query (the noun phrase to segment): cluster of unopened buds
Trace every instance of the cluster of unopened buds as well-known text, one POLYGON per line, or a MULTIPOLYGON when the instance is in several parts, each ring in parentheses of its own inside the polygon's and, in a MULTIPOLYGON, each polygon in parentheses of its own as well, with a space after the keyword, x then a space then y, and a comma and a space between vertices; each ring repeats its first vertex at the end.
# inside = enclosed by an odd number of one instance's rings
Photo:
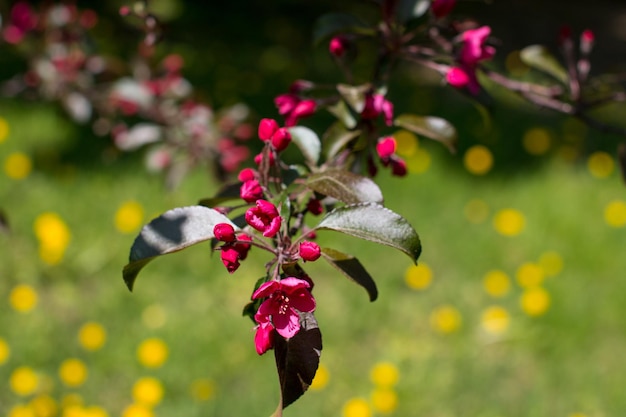
MULTIPOLYGON (((240 171, 238 178, 241 182, 240 195, 243 200, 252 205, 245 211, 244 218, 248 227, 238 234, 232 225, 225 223, 215 224, 213 232, 216 239, 223 243, 219 248, 221 259, 228 272, 233 273, 240 267, 240 261, 245 259, 252 245, 266 249, 274 255, 274 260, 268 265, 291 263, 299 261, 314 261, 320 258, 321 252, 319 245, 309 240, 300 239, 292 243, 284 220, 275 204, 271 202, 265 184, 261 183, 260 169, 267 169, 264 164, 268 163, 273 166, 278 159, 278 154, 286 149, 291 141, 291 135, 285 127, 280 127, 274 119, 262 119, 259 125, 258 136, 266 145, 264 149, 255 159, 259 169, 247 168, 240 171), (271 239, 273 245, 268 244, 266 239, 271 239), (260 236, 253 231, 259 232, 260 236)), ((273 330, 286 339, 292 338, 300 329, 300 313, 312 312, 315 308, 315 301, 311 293, 313 282, 307 275, 304 279, 291 276, 283 277, 276 271, 272 274, 268 274, 269 280, 261 285, 252 295, 252 300, 264 300, 259 306, 254 318, 256 324, 255 346, 258 353, 262 354, 273 347, 273 330)), ((317 200, 312 199, 306 208, 315 214, 320 214, 322 207, 317 200)))

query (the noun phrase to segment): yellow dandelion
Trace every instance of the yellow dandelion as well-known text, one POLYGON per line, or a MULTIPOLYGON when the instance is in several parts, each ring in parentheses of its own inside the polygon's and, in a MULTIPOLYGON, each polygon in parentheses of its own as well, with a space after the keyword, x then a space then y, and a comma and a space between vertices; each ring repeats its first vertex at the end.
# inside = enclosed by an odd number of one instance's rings
POLYGON ((394 137, 396 141, 396 153, 404 158, 413 156, 416 152, 418 148, 418 139, 416 135, 412 132, 405 130, 401 130, 394 133, 394 137))
POLYGON ((21 313, 26 313, 32 310, 37 304, 38 300, 38 296, 35 290, 32 286, 25 284, 19 284, 12 289, 10 293, 9 300, 11 307, 15 310, 21 313))
POLYGON ((556 252, 552 251, 548 251, 541 255, 538 262, 547 277, 552 277, 558 275, 562 271, 563 267, 563 260, 561 256, 556 252))
POLYGON ((412 265, 408 267, 405 273, 405 281, 408 286, 412 289, 417 290, 423 290, 429 287, 432 281, 432 276, 433 274, 431 269, 426 263, 421 263, 417 265, 412 265))
POLYGON ((465 205, 464 210, 464 214, 466 219, 470 222, 475 224, 479 224, 485 221, 489 214, 489 207, 486 202, 480 199, 472 199, 465 205))
POLYGON ((10 377, 10 386, 12 391, 18 395, 23 396, 27 396, 33 394, 39 386, 39 377, 32 368, 25 366, 15 368, 10 377))
POLYGON ((375 364, 370 371, 370 379, 377 387, 384 388, 390 388, 396 384, 399 378, 399 371, 396 365, 392 363, 388 362, 380 362, 375 364))
POLYGON ((156 338, 151 338, 143 341, 139 346, 137 350, 137 358, 142 365, 149 368, 156 368, 162 366, 168 357, 168 347, 163 340, 156 338))
POLYGON ((122 417, 153 417, 154 415, 150 408, 139 404, 131 404, 124 409, 122 413, 122 417))
POLYGON ((38 417, 35 413, 35 412, 30 406, 22 404, 17 404, 10 409, 7 417, 38 417))
POLYGON ((38 239, 40 244, 39 251, 40 258, 46 263, 50 265, 58 264, 62 259, 71 239, 71 235, 68 227, 58 214, 50 212, 44 212, 35 219, 34 226, 35 235, 38 239))
POLYGON ((546 153, 549 149, 551 145, 551 136, 549 132, 544 128, 535 127, 528 130, 524 134, 522 139, 522 143, 524 148, 529 154, 534 155, 542 155, 546 153))
POLYGON ((398 398, 397 394, 394 390, 387 388, 377 388, 372 392, 371 396, 371 400, 372 408, 376 411, 383 414, 389 414, 393 412, 397 408, 398 402, 398 398))
POLYGON ((519 285, 524 288, 530 288, 538 286, 543 282, 544 278, 544 272, 543 268, 539 265, 535 263, 530 262, 526 262, 519 267, 516 272, 516 278, 519 285))
POLYGON ((527 289, 523 292, 520 298, 520 306, 525 313, 530 316, 538 316, 544 314, 548 310, 550 303, 550 297, 548 292, 543 287, 532 287, 534 288, 527 289))
POLYGON ((199 401, 206 401, 210 400, 214 398, 216 389, 214 380, 203 378, 195 380, 191 383, 190 390, 191 395, 194 400, 199 401))
POLYGON ((345 403, 342 409, 342 417, 372 417, 372 410, 369 404, 365 399, 359 398, 352 398, 345 403))
POLYGON ((618 228, 626 226, 626 202, 619 200, 614 200, 605 207, 604 216, 605 221, 609 226, 618 228))
POLYGON ((75 358, 71 358, 62 362, 60 366, 58 371, 59 377, 63 383, 67 386, 71 387, 75 387, 79 386, 83 384, 87 378, 88 372, 86 365, 80 360, 75 358))
POLYGON ((0 143, 4 142, 7 138, 9 134, 10 130, 8 122, 4 118, 0 117, 0 143))
POLYGON ((464 165, 467 171, 475 175, 484 175, 490 171, 493 165, 493 157, 491 151, 486 147, 482 145, 474 145, 467 150, 464 156, 464 165))
POLYGON ((39 395, 31 400, 29 405, 34 412, 37 417, 53 417, 57 415, 58 407, 57 403, 55 399, 48 395, 39 395))
POLYGON ((407 169, 409 173, 420 174, 426 172, 430 166, 431 162, 431 156, 425 149, 421 148, 417 148, 415 152, 410 156, 406 158, 407 169))
POLYGON ((505 308, 498 306, 491 306, 484 310, 482 314, 481 320, 481 324, 483 328, 488 332, 494 334, 498 334, 502 333, 508 329, 510 321, 510 317, 508 312, 505 308))
POLYGON ((612 156, 605 152, 599 151, 593 153, 588 157, 587 162, 587 167, 592 176, 596 178, 605 178, 609 177, 612 173, 614 169, 615 163, 612 156))
POLYGON ((460 312, 455 308, 449 305, 445 305, 436 308, 431 314, 430 319, 431 326, 438 332, 446 334, 455 332, 461 327, 462 319, 460 312))
POLYGON ((0 338, 0 365, 2 365, 8 361, 11 352, 8 344, 4 339, 0 338))
POLYGON ((144 217, 144 209, 137 201, 127 201, 120 206, 116 212, 114 221, 116 229, 122 233, 133 233, 142 225, 144 217))
POLYGON ((144 377, 136 381, 132 389, 132 396, 136 404, 137 403, 148 407, 152 407, 158 404, 162 400, 164 391, 161 381, 153 377, 144 377))
POLYGON ((496 231, 502 235, 507 236, 515 236, 521 233, 525 226, 525 219, 522 213, 517 210, 508 208, 498 211, 494 217, 493 224, 496 231))
POLYGON ((167 313, 164 307, 159 304, 152 304, 144 309, 142 313, 142 320, 145 326, 151 329, 156 329, 160 328, 164 326, 167 320, 167 313))
POLYGON ((326 387, 329 381, 330 377, 329 373, 328 368, 323 365, 319 365, 314 378, 310 386, 310 389, 315 390, 320 390, 326 387))
POLYGON ((80 405, 70 405, 72 406, 64 407, 62 417, 85 417, 85 409, 80 405))
POLYGON ((82 417, 109 417, 107 411, 102 408, 98 406, 89 406, 91 407, 84 408, 82 417))
POLYGON ((94 322, 88 322, 83 325, 80 329, 78 335, 78 340, 81 346, 85 349, 90 351, 94 351, 100 349, 104 344, 106 340, 106 331, 102 325, 98 323, 94 322))
POLYGON ((488 295, 496 298, 505 296, 509 292, 510 288, 510 279, 508 275, 504 272, 500 270, 491 270, 484 275, 483 282, 483 286, 488 295))
POLYGON ((9 155, 6 159, 4 165, 4 170, 6 174, 9 178, 17 180, 21 180, 27 177, 30 173, 32 169, 32 163, 30 158, 25 154, 21 152, 16 152, 9 155))

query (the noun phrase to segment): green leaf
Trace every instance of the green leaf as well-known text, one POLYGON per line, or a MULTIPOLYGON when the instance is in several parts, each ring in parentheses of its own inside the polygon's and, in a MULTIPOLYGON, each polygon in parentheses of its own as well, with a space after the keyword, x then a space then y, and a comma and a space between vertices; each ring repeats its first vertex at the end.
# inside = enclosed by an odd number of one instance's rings
POLYGON ((336 169, 332 169, 323 172, 312 174, 307 178, 306 183, 308 188, 321 194, 332 197, 347 204, 352 204, 368 202, 373 202, 382 204, 383 200, 382 192, 376 183, 370 179, 348 171, 336 169))
POLYGON ((307 127, 301 126, 296 126, 288 128, 292 138, 292 140, 301 151, 307 162, 313 165, 317 165, 321 151, 321 143, 319 137, 314 131, 307 127))
POLYGON ((422 16, 429 10, 431 2, 430 0, 399 0, 396 11, 396 16, 400 22, 404 23, 410 20, 418 18, 422 16))
POLYGON ((395 248, 403 252, 416 262, 421 252, 421 244, 417 233, 404 217, 376 203, 362 203, 336 208, 327 214, 315 228, 315 230, 332 230, 363 239, 395 248))
POLYGON ((346 128, 351 129, 356 127, 357 123, 356 119, 355 119, 345 101, 340 100, 336 103, 327 107, 327 110, 337 118, 346 128))
POLYGON ((451 153, 456 153, 457 132, 454 126, 445 119, 433 116, 421 116, 410 114, 403 114, 394 119, 394 125, 401 127, 418 134, 442 143, 448 148, 451 153))
POLYGON ((348 278, 364 288, 369 295, 370 301, 375 301, 378 295, 378 291, 375 282, 359 261, 359 260, 352 256, 330 248, 322 248, 322 257, 331 265, 341 272, 348 278))
POLYGON ((357 86, 353 86, 344 84, 338 84, 337 89, 341 96, 355 112, 359 114, 363 111, 365 104, 365 99, 368 92, 372 90, 372 86, 370 84, 366 84, 357 86))
POLYGON ((313 30, 313 40, 315 44, 319 44, 323 40, 338 33, 345 32, 354 32, 364 34, 374 34, 376 31, 354 15, 345 13, 330 13, 322 16, 317 20, 313 30))
POLYGON ((564 84, 567 84, 568 76, 566 69, 561 64, 549 51, 545 46, 539 45, 532 45, 527 47, 526 47, 520 51, 520 58, 525 64, 531 67, 550 75, 564 84))
POLYGON ((203 206, 190 206, 170 210, 153 220, 143 228, 131 247, 129 262, 123 269, 123 277, 128 287, 132 291, 134 283, 139 272, 146 264, 156 257, 179 251, 195 244, 206 241, 214 237, 213 230, 215 225, 219 223, 229 223, 237 230, 240 229, 225 216, 217 211, 203 206))
POLYGON ((199 205, 211 208, 222 204, 227 201, 236 200, 234 199, 241 200, 240 193, 241 183, 237 182, 238 183, 228 184, 224 186, 218 191, 214 197, 207 198, 201 199, 198 203, 199 205))
POLYGON ((323 140, 325 151, 324 151, 327 159, 331 159, 334 157, 352 141, 361 135, 361 130, 349 130, 340 122, 334 122, 324 135, 323 140))
POLYGON ((281 400, 282 408, 286 408, 300 397, 308 388, 312 382, 318 367, 322 348, 322 338, 316 319, 312 313, 300 313, 300 330, 295 336, 287 340, 274 331, 274 352, 281 390, 281 400))

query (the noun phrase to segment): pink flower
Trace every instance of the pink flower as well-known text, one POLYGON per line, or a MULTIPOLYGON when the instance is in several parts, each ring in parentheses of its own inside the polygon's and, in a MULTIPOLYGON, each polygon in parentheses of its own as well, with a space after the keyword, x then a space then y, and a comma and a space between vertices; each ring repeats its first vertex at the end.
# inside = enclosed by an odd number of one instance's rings
POLYGON ((240 197, 245 201, 249 203, 254 202, 263 197, 263 190, 258 181, 253 179, 252 180, 246 181, 241 185, 240 190, 240 197))
POLYGON ((466 72, 462 68, 456 67, 452 67, 446 74, 446 81, 454 87, 459 88, 463 88, 467 86, 470 82, 470 78, 466 72))
POLYGON ((265 352, 273 347, 273 338, 274 328, 269 320, 260 323, 257 327, 254 340, 257 353, 260 355, 264 354, 265 352))
POLYGON ((434 0, 431 4, 431 10, 434 16, 439 19, 446 16, 451 13, 452 10, 455 6, 457 0, 434 0))
POLYGON ((393 137, 389 136, 389 137, 380 138, 376 146, 376 150, 378 155, 383 162, 384 163, 389 160, 390 157, 395 153, 396 149, 396 141, 393 137))
MULTIPOLYGON (((254 162, 258 165, 260 165, 263 159, 263 152, 261 152, 254 157, 254 162)), ((272 166, 275 162, 274 152, 269 152, 269 156, 268 157, 270 166, 271 164, 272 166)))
POLYGON ((295 107, 299 103, 300 99, 297 95, 289 93, 287 94, 283 94, 278 96, 273 100, 278 110, 279 114, 285 116, 292 112, 295 107))
POLYGON ((361 117, 364 119, 374 119, 383 114, 385 119, 385 123, 390 127, 393 123, 393 103, 385 99, 385 96, 378 94, 369 94, 366 96, 364 108, 361 113, 361 117))
POLYGON ((251 242, 252 238, 246 234, 243 233, 237 236, 237 243, 232 246, 237 250, 240 260, 245 260, 249 251, 251 247, 251 243, 240 243, 243 242, 251 242))
POLYGON ((331 39, 329 43, 329 52, 334 56, 338 58, 342 57, 346 51, 348 46, 346 38, 341 36, 336 36, 331 39))
POLYGON ((213 232, 216 239, 225 242, 233 242, 236 238, 234 229, 231 224, 225 223, 219 223, 214 226, 214 230, 213 232))
POLYGON ((260 121, 258 129, 258 134, 259 138, 263 141, 267 141, 271 139, 272 135, 279 129, 279 125, 274 119, 265 118, 260 121))
POLYGON ((268 322, 274 327, 279 335, 287 339, 291 338, 297 334, 300 329, 299 312, 313 312, 316 306, 315 300, 309 290, 310 285, 307 281, 293 277, 289 277, 278 281, 270 281, 263 284, 253 293, 252 299, 266 298, 255 315, 255 319, 259 324, 255 341, 257 352, 266 352, 268 344, 268 322))
POLYGON ((274 237, 278 232, 280 228, 282 220, 276 207, 273 203, 260 199, 256 201, 256 206, 250 208, 246 211, 245 216, 246 222, 255 229, 261 232, 266 237, 274 237))
POLYGON ((470 67, 477 65, 481 61, 491 59, 495 54, 495 48, 484 43, 490 34, 491 30, 490 26, 482 26, 482 27, 465 31, 461 36, 464 44, 460 52, 460 61, 461 63, 470 67))
POLYGON ((300 243, 299 250, 300 257, 305 261, 314 261, 320 258, 321 254, 321 250, 319 245, 313 242, 309 241, 304 241, 300 243))
POLYGON ((286 117, 285 126, 289 127, 297 125, 300 118, 307 117, 313 115, 317 109, 317 105, 315 101, 310 99, 306 99, 299 102, 295 107, 286 117))

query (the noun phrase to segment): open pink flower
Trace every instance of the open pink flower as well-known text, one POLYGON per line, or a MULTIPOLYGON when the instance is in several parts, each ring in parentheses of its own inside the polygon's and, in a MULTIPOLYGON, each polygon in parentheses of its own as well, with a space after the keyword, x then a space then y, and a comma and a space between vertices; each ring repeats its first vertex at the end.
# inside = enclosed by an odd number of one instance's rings
POLYGON ((255 315, 255 319, 259 324, 255 338, 255 344, 260 355, 271 347, 270 337, 269 325, 273 326, 279 335, 287 339, 291 338, 297 334, 300 329, 299 312, 313 312, 316 306, 315 300, 309 290, 310 285, 307 281, 293 277, 289 277, 278 281, 270 281, 263 284, 253 293, 252 299, 266 298, 255 315))
POLYGON ((256 202, 256 206, 250 208, 246 211, 245 216, 246 222, 255 229, 261 232, 266 237, 274 237, 278 232, 280 228, 282 220, 276 207, 272 203, 262 199, 258 199, 256 202))

